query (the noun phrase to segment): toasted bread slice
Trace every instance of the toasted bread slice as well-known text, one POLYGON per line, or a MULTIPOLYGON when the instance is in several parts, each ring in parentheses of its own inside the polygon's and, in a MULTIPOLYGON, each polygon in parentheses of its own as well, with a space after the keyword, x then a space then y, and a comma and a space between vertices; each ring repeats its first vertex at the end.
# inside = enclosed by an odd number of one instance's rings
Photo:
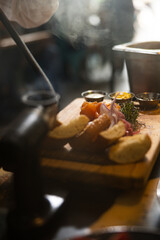
POLYGON ((136 135, 123 137, 119 139, 117 143, 111 146, 109 150, 109 159, 117 163, 123 164, 136 162, 144 158, 145 155, 151 146, 151 139, 148 134, 144 133, 146 134, 138 134, 136 135))
POLYGON ((125 125, 122 121, 120 121, 112 127, 100 132, 98 137, 96 141, 97 142, 97 146, 99 146, 99 149, 104 149, 108 147, 110 145, 114 143, 120 138, 125 135, 125 130, 126 132, 125 125))
POLYGON ((76 118, 71 120, 69 123, 65 124, 62 123, 62 124, 56 127, 52 130, 49 133, 46 139, 45 138, 44 146, 49 147, 57 148, 62 146, 68 143, 69 139, 73 138, 75 135, 80 134, 80 132, 84 130, 89 121, 89 119, 87 116, 83 115, 80 115, 76 118))
POLYGON ((55 128, 51 131, 49 133, 49 137, 57 139, 67 139, 72 137, 78 134, 82 131, 83 131, 87 124, 88 124, 89 120, 89 118, 87 116, 83 115, 79 115, 77 118, 73 119, 67 124, 62 124, 59 126, 55 128))

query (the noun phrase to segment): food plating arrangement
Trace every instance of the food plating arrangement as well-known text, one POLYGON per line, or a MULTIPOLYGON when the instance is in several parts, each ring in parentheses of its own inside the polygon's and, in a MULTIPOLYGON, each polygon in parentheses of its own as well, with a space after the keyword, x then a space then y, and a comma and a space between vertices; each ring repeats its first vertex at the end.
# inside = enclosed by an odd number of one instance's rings
MULTIPOLYGON (((156 159, 157 152, 159 151, 159 134, 157 139, 156 127, 159 126, 158 120, 156 117, 159 113, 159 105, 151 109, 144 111, 141 107, 134 94, 126 92, 116 92, 108 95, 108 99, 104 97, 101 101, 96 101, 96 96, 99 97, 100 91, 92 90, 87 91, 87 96, 94 93, 95 101, 91 101, 89 96, 86 100, 86 95, 83 95, 83 98, 75 100, 64 109, 58 116, 58 125, 50 132, 46 141, 48 146, 50 146, 50 155, 52 151, 57 159, 63 159, 72 162, 72 166, 83 162, 83 170, 88 171, 85 164, 90 163, 90 168, 94 164, 100 164, 100 170, 105 171, 105 175, 111 179, 116 177, 132 179, 133 178, 137 181, 137 177, 143 184, 150 172, 156 159), (125 176, 126 173, 125 166, 134 172, 135 168, 134 164, 143 164, 141 176, 134 176, 129 173, 125 176), (155 129, 152 129, 153 120, 154 122, 155 129), (147 166, 147 162, 149 162, 150 167, 147 166), (122 177, 120 171, 124 172, 122 177), (120 100, 126 100, 121 102, 120 100)), ((48 153, 43 156, 48 157, 48 153)), ((140 173, 136 172, 135 175, 140 173)))
MULTIPOLYGON (((139 113, 137 109, 131 100, 133 97, 133 93, 119 92, 112 94, 113 101, 109 102, 104 100, 100 101, 90 101, 89 95, 93 96, 93 91, 89 91, 91 92, 87 94, 89 101, 86 101, 86 94, 85 99, 80 108, 80 114, 77 118, 70 122, 66 125, 61 125, 56 127, 50 134, 51 137, 56 140, 55 142, 58 146, 63 145, 69 143, 72 149, 78 151, 95 152, 104 151, 108 148, 108 156, 110 160, 120 163, 124 163, 135 162, 142 159, 151 146, 151 140, 149 135, 140 133, 140 126, 137 120, 139 113), (121 99, 129 100, 120 105, 115 101, 121 99), (133 159, 132 154, 136 154, 133 159)), ((95 96, 99 97, 98 93, 94 92, 95 96)))

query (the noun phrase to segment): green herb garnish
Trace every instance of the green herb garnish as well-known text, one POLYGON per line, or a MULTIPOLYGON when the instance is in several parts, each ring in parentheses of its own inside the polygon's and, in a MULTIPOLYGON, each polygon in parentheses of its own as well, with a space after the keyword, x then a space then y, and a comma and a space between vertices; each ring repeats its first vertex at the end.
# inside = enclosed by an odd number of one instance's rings
POLYGON ((136 127, 137 122, 137 118, 139 114, 138 109, 135 107, 133 102, 125 102, 127 103, 123 103, 121 107, 121 111, 124 115, 126 120, 131 123, 133 127, 136 127))

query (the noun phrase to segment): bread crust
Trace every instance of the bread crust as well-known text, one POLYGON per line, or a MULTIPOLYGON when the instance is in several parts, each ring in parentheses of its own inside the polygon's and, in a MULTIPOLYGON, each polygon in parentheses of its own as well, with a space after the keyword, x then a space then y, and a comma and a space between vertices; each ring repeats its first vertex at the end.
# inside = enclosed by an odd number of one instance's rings
POLYGON ((49 132, 48 136, 55 139, 67 139, 72 137, 78 134, 82 131, 83 131, 86 126, 88 123, 89 122, 89 118, 87 116, 83 115, 79 115, 77 118, 73 119, 67 124, 61 124, 61 125, 56 127, 51 131, 49 132))
POLYGON ((120 121, 112 127, 100 132, 96 141, 98 146, 99 146, 99 149, 104 149, 118 141, 119 138, 124 136, 126 131, 125 124, 121 121, 120 121))
POLYGON ((66 144, 67 144, 70 139, 74 137, 82 131, 84 130, 89 121, 89 119, 87 116, 83 115, 80 115, 76 118, 71 120, 69 123, 65 124, 62 123, 62 124, 56 127, 52 130, 49 133, 44 142, 43 146, 48 149, 53 148, 53 149, 56 148, 56 149, 62 147, 66 144))
POLYGON ((96 150, 96 145, 95 143, 99 133, 104 130, 108 128, 110 124, 110 119, 108 115, 106 114, 102 114, 96 119, 90 122, 89 123, 86 127, 83 132, 82 132, 70 141, 69 142, 72 148, 76 150, 83 150, 91 152, 96 150))
POLYGON ((147 152, 151 146, 151 140, 150 136, 146 133, 142 134, 137 134, 133 136, 128 136, 120 138, 117 143, 110 147, 108 153, 109 159, 117 163, 123 164, 136 162, 142 160, 147 152))

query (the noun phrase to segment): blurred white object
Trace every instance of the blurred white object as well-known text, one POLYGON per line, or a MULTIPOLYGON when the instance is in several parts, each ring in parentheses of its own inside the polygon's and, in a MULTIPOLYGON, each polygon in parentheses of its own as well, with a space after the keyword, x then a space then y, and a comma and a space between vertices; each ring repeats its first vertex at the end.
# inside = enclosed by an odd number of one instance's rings
POLYGON ((47 22, 53 15, 56 11, 58 7, 59 3, 59 0, 26 0, 28 1, 22 0, 0 0, 0 7, 5 14, 6 14, 10 21, 14 21, 19 23, 22 27, 26 28, 30 28, 37 27, 47 22))

